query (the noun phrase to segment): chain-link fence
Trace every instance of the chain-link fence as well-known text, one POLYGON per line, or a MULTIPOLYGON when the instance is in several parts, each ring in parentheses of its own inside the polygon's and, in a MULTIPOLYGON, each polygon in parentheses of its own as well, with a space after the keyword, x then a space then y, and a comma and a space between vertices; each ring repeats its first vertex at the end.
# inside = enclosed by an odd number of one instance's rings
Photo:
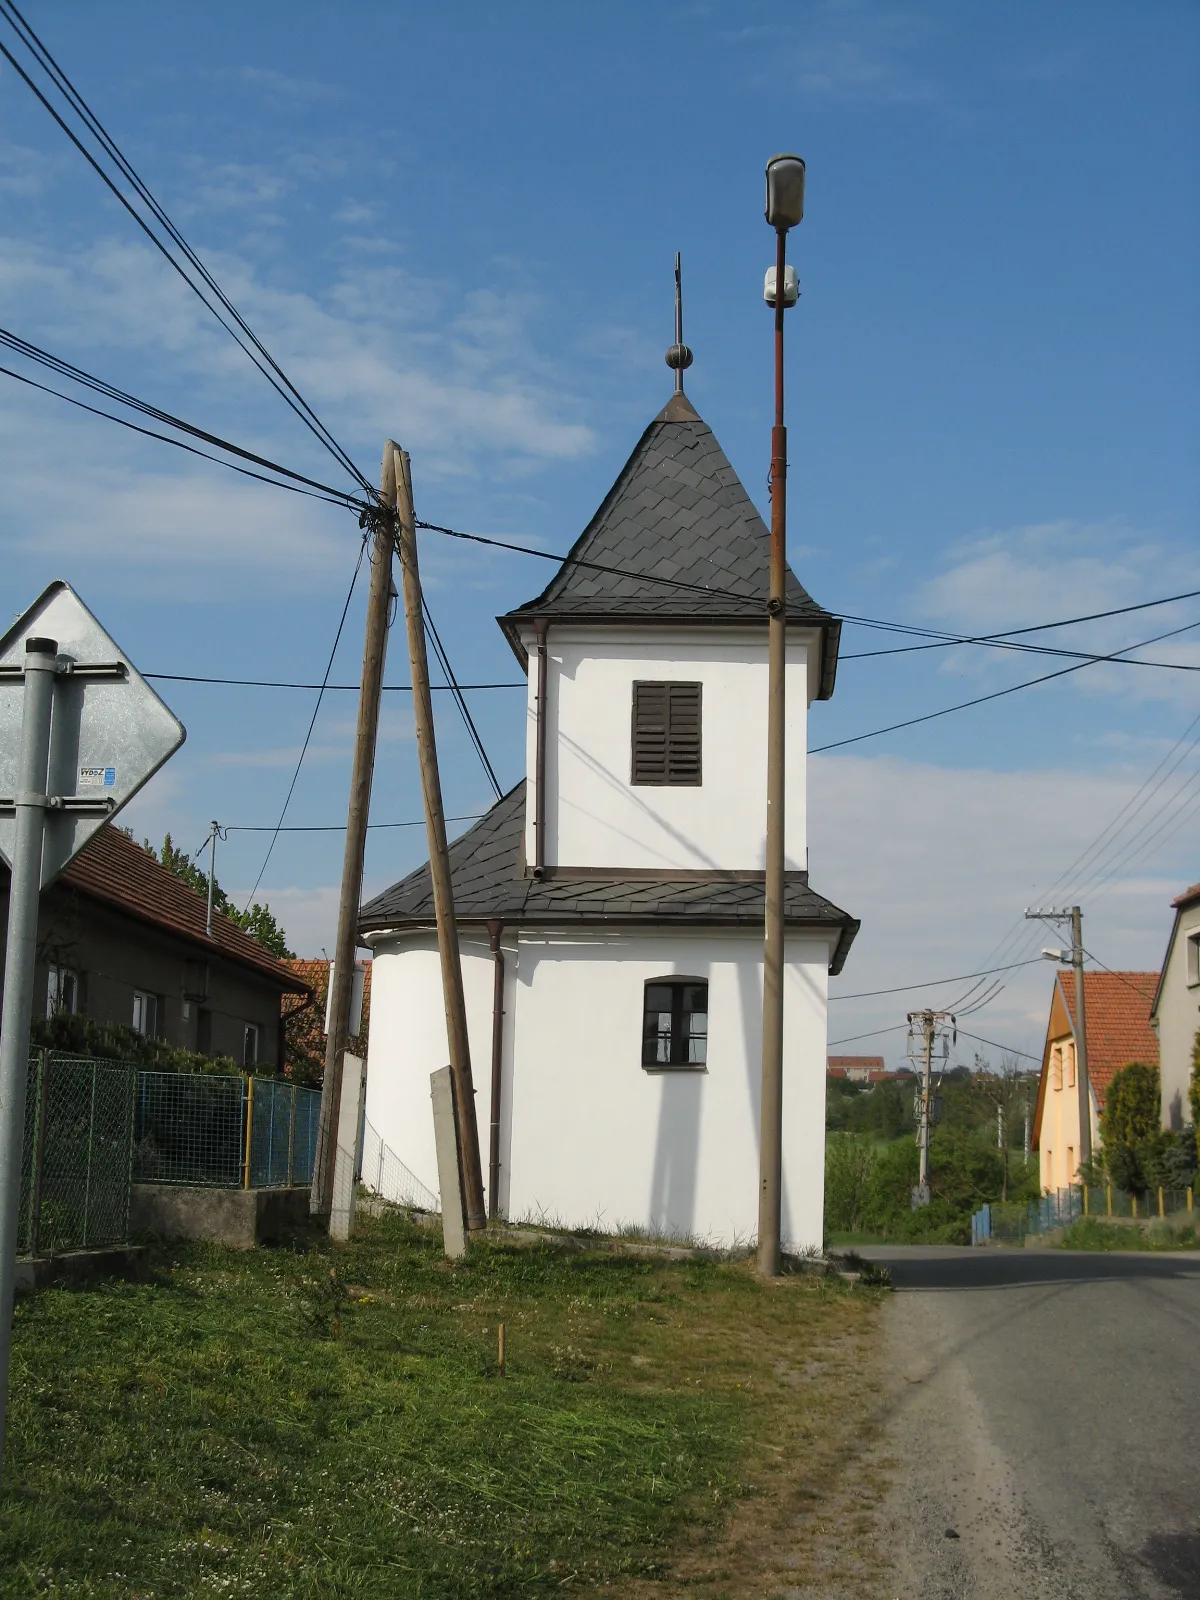
POLYGON ((133 1150, 136 1069, 126 1064, 42 1052, 31 1058, 27 1088, 22 1173, 22 1193, 18 1227, 18 1253, 37 1255, 123 1242, 127 1239, 133 1150))
POLYGON ((1193 1189, 1173 1191, 1160 1188, 1136 1193, 1126 1192, 1111 1186, 1074 1186, 1050 1192, 1028 1205, 994 1203, 982 1206, 972 1217, 972 1243, 1003 1242, 1018 1243, 1031 1235, 1041 1235, 1069 1225, 1085 1217, 1139 1221, 1173 1218, 1194 1219, 1196 1199, 1193 1189))
POLYGON ((319 1090, 271 1079, 142 1071, 138 1076, 134 1180, 177 1185, 254 1188, 306 1186, 311 1182, 320 1102, 319 1090))
POLYGON ((364 1187, 382 1199, 400 1206, 431 1212, 440 1212, 440 1198, 413 1173, 384 1141, 370 1122, 364 1119, 359 1178, 364 1187))

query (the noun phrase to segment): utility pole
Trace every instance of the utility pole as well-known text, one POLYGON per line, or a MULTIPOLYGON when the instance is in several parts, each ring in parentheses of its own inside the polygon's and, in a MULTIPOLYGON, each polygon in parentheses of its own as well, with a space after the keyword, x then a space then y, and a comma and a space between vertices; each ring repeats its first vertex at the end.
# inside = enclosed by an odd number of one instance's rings
POLYGON ((420 765, 441 968, 451 1073, 454 1083, 460 1171, 468 1230, 473 1233, 486 1227, 483 1183, 462 974, 429 680, 409 459, 406 453, 394 447, 400 558, 418 753, 420 765))
POLYGON ((784 315, 787 304, 786 238, 788 230, 802 220, 806 164, 796 156, 776 156, 767 165, 766 221, 777 231, 774 298, 775 412, 771 451, 771 511, 768 625, 767 813, 765 863, 764 975, 760 1120, 760 1179, 757 1270, 763 1277, 779 1275, 781 1244, 783 1046, 784 1013, 785 767, 786 570, 786 429, 784 423, 784 315))
POLYGON ((348 811, 336 938, 330 984, 328 1035, 310 1203, 311 1212, 328 1218, 332 1209, 335 1156, 341 1104, 343 1060, 346 1049, 357 945, 357 929, 388 628, 388 612, 392 595, 392 557, 395 546, 395 446, 389 438, 383 454, 379 503, 375 520, 359 704, 348 811))
MULTIPOLYGON (((1070 923, 1072 942, 1069 960, 1074 972, 1076 1083, 1078 1096, 1080 1166, 1090 1162, 1092 1154, 1090 1077, 1088 1067, 1082 912, 1079 905, 1060 909, 1032 908, 1025 911, 1025 920, 1039 920, 1056 925, 1070 923)), ((1060 951, 1042 951, 1043 956, 1061 961, 1065 953, 1060 951)))
POLYGON ((932 1068, 935 1044, 940 1030, 948 1023, 953 1027, 954 1019, 948 1012, 925 1010, 908 1014, 910 1033, 910 1056, 914 1055, 913 1044, 918 1046, 922 1069, 917 1138, 919 1153, 919 1184, 913 1191, 912 1202, 914 1207, 928 1205, 931 1199, 930 1176, 930 1141, 933 1116, 932 1089, 932 1068), (919 1027, 919 1040, 913 1033, 919 1027))

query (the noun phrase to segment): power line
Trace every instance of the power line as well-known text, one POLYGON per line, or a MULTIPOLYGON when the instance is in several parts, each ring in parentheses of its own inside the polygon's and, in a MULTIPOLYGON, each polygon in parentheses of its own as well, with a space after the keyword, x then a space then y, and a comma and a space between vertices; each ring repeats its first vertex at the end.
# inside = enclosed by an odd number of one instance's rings
MULTIPOLYGON (((934 642, 917 645, 897 647, 875 651, 839 654, 839 660, 853 660, 950 647, 955 644, 991 644, 1014 639, 1018 635, 1047 631, 1127 614, 1180 600, 1196 598, 1200 591, 1191 591, 1162 600, 1140 603, 1041 624, 1012 629, 986 635, 964 636, 932 630, 909 630, 914 632, 925 631, 934 642)), ((1031 647, 1049 653, 1074 654, 1066 650, 1054 651, 1049 647, 1031 647)), ((859 619, 861 625, 882 626, 859 619)), ((1012 648, 1032 648, 1013 644, 1012 648)))
POLYGON ((242 474, 276 486, 311 495, 349 509, 361 510, 363 504, 352 495, 307 477, 145 402, 45 351, 5 329, 0 328, 0 344, 94 391, 245 460, 251 461, 292 481, 281 482, 238 466, 157 431, 145 428, 113 413, 93 406, 9 368, 0 366, 1 373, 88 412, 148 437, 156 439, 242 474))
MULTIPOLYGON (((255 680, 214 676, 147 672, 140 675, 146 679, 155 681, 189 683, 205 685, 246 687, 315 691, 323 686, 318 683, 277 680, 255 680)), ((457 684, 457 692, 527 689, 527 682, 523 681, 457 684)), ((357 683, 332 683, 324 685, 326 692, 343 691, 360 692, 361 685, 357 683)), ((382 685, 382 692, 412 694, 412 685, 382 685)), ((441 685, 430 685, 432 692, 456 693, 455 687, 448 683, 441 685)))
POLYGON ((907 1024, 901 1024, 891 1025, 837 1040, 828 1041, 827 1050, 833 1049, 837 1046, 888 1033, 905 1029, 907 1024))
POLYGON ((265 872, 283 824, 315 726, 325 692, 324 684, 329 678, 366 550, 367 539, 364 534, 359 550, 352 577, 333 642, 322 684, 288 790, 266 854, 244 908, 248 910, 265 872))
POLYGON ((1078 662, 1050 673, 947 707, 858 735, 810 748, 808 754, 826 752, 914 726, 1016 693, 1024 689, 1054 680, 1096 664, 1113 661, 1131 651, 1190 630, 1200 625, 1197 621, 1155 636, 1150 639, 1124 647, 1119 651, 1078 662))
POLYGON ((468 707, 461 688, 456 679, 446 651, 443 646, 427 602, 422 593, 421 602, 423 612, 433 640, 435 651, 467 730, 497 800, 502 797, 503 792, 468 707))
POLYGON ((891 988, 834 995, 829 996, 829 1002, 880 996, 910 992, 914 990, 986 976, 992 973, 1010 971, 1016 967, 1037 964, 1037 961, 1020 961, 1003 966, 987 969, 980 972, 912 983, 891 988))
POLYGON ((965 1037, 988 1045, 1005 1053, 1020 1056, 1026 1059, 1041 1062, 1042 1057, 1020 1050, 1015 1047, 994 1041, 961 1028, 956 1030, 965 1037))
MULTIPOLYGON (((223 832, 227 832, 318 833, 328 832, 344 833, 347 825, 343 823, 328 825, 223 825, 223 832)), ((425 818, 415 820, 367 823, 367 828, 384 830, 426 827, 425 818)), ((446 823, 466 822, 479 820, 481 813, 445 817, 446 823)), ((202 849, 208 847, 206 839, 202 849)))
POLYGON ((0 44, 0 51, 143 232, 324 447, 375 498, 370 484, 241 316, 87 104, 59 64, 11 0, 0 0, 0 12, 115 165, 255 349, 250 348, 169 250, 4 45, 0 44))

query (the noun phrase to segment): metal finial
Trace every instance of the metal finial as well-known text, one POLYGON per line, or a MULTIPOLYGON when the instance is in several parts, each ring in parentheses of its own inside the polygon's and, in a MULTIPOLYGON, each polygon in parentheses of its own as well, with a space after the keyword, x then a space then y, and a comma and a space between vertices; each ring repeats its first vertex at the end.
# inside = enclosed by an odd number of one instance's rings
POLYGON ((683 394, 683 371, 690 367, 693 361, 693 352, 683 342, 682 296, 681 281, 681 257, 677 251, 675 259, 675 342, 666 353, 666 363, 675 373, 675 391, 683 394))

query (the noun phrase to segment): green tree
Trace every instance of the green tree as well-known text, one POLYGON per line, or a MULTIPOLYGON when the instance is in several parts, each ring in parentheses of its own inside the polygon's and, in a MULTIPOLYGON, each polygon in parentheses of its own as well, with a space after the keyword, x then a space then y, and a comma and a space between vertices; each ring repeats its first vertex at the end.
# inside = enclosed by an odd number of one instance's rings
POLYGON ((1141 1192, 1150 1185, 1160 1153, 1160 1081, 1158 1069, 1139 1063, 1130 1063, 1115 1074, 1108 1088, 1101 1125, 1104 1159, 1109 1176, 1117 1186, 1131 1193, 1141 1192))
MULTIPOLYGON (((238 910, 230 901, 215 876, 213 882, 213 907, 215 912, 226 917, 280 959, 294 959, 294 952, 288 946, 284 931, 267 905, 254 902, 247 910, 238 910)), ((168 832, 165 836, 161 851, 156 851, 147 839, 142 846, 169 871, 197 893, 208 896, 208 875, 187 853, 176 846, 168 832)))

